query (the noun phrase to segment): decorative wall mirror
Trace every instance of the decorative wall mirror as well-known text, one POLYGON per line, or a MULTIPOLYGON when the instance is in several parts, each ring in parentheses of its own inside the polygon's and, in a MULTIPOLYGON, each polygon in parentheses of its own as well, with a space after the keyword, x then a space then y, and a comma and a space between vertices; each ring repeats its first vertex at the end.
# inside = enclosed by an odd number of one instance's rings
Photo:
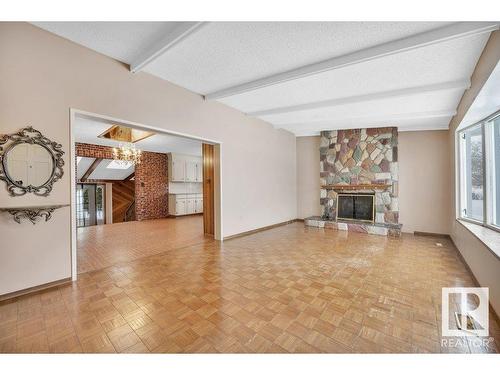
POLYGON ((41 132, 31 127, 26 127, 17 133, 4 135, 0 135, 0 180, 6 181, 8 193, 12 196, 20 196, 30 192, 40 196, 48 196, 52 190, 53 184, 63 176, 63 170, 64 162, 62 158, 63 153, 62 149, 62 145, 47 138, 41 134, 41 132))

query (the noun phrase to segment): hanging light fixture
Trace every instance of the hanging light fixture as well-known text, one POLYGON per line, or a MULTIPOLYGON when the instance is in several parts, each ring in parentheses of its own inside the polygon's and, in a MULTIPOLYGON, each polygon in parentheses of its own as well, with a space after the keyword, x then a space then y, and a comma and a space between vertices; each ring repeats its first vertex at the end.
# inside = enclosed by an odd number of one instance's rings
POLYGON ((140 164, 142 151, 136 148, 134 144, 130 143, 126 143, 124 144, 120 143, 118 148, 113 148, 113 159, 120 163, 127 164, 131 163, 135 165, 140 164))
POLYGON ((131 163, 136 165, 141 163, 141 151, 135 147, 135 143, 145 139, 154 135, 155 133, 153 132, 130 128, 126 126, 115 124, 97 137, 112 140, 119 142, 119 146, 114 148, 113 149, 113 159, 125 167, 131 163))

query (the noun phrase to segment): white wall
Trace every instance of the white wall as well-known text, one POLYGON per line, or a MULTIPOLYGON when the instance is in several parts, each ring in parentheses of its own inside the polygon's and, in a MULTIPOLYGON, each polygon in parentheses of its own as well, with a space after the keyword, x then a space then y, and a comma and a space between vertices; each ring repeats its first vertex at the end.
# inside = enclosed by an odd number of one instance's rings
MULTIPOLYGON (((65 175, 47 199, 31 195, 13 198, 0 185, 0 207, 51 204, 70 204, 69 117, 70 107, 221 142, 222 213, 224 237, 296 218, 296 147, 294 135, 284 130, 277 130, 267 123, 250 117, 217 102, 205 101, 200 96, 146 73, 131 74, 123 64, 25 23, 0 23, 0 133, 12 133, 30 124, 48 137, 61 143, 65 152, 65 175)), ((70 209, 65 208, 55 212, 53 220, 33 225, 26 223, 19 225, 2 214, 0 229, 0 295, 64 278, 70 276, 70 209)))
POLYGON ((500 259, 497 257, 476 237, 464 226, 454 219, 452 227, 452 237, 453 241, 481 286, 489 288, 489 296, 490 302, 497 313, 500 312, 500 259))
POLYGON ((457 108, 457 113, 450 122, 449 141, 449 156, 451 168, 450 184, 451 188, 450 197, 450 204, 453 208, 449 218, 452 239, 478 281, 482 287, 488 287, 490 291, 490 302, 498 315, 500 315, 500 259, 492 255, 489 249, 481 242, 467 229, 461 224, 456 221, 456 214, 457 210, 456 203, 455 149, 455 133, 462 120, 474 101, 474 100, 500 60, 500 31, 495 31, 491 35, 476 66, 473 74, 471 78, 471 86, 464 94, 457 108))

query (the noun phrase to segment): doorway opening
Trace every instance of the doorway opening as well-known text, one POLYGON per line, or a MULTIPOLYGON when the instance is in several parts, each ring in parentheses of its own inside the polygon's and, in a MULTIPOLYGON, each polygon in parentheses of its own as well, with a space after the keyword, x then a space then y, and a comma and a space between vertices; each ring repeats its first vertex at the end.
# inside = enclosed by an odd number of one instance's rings
POLYGON ((214 142, 108 117, 75 110, 71 110, 72 161, 74 165, 72 179, 72 268, 73 280, 80 273, 102 269, 140 258, 161 253, 188 245, 222 239, 220 200, 220 144, 214 142))
POLYGON ((101 225, 105 223, 105 185, 101 184, 86 184, 80 183, 76 185, 76 222, 77 228, 95 225, 101 225))

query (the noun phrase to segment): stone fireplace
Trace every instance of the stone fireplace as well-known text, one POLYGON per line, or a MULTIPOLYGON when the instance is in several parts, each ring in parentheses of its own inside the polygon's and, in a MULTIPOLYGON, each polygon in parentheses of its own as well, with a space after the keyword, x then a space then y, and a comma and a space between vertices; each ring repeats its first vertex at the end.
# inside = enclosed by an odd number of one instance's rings
POLYGON ((399 235, 401 227, 399 222, 398 187, 398 133, 395 127, 325 131, 321 132, 320 155, 320 202, 323 211, 321 217, 306 218, 306 224, 337 229, 353 230, 386 235, 399 235))

